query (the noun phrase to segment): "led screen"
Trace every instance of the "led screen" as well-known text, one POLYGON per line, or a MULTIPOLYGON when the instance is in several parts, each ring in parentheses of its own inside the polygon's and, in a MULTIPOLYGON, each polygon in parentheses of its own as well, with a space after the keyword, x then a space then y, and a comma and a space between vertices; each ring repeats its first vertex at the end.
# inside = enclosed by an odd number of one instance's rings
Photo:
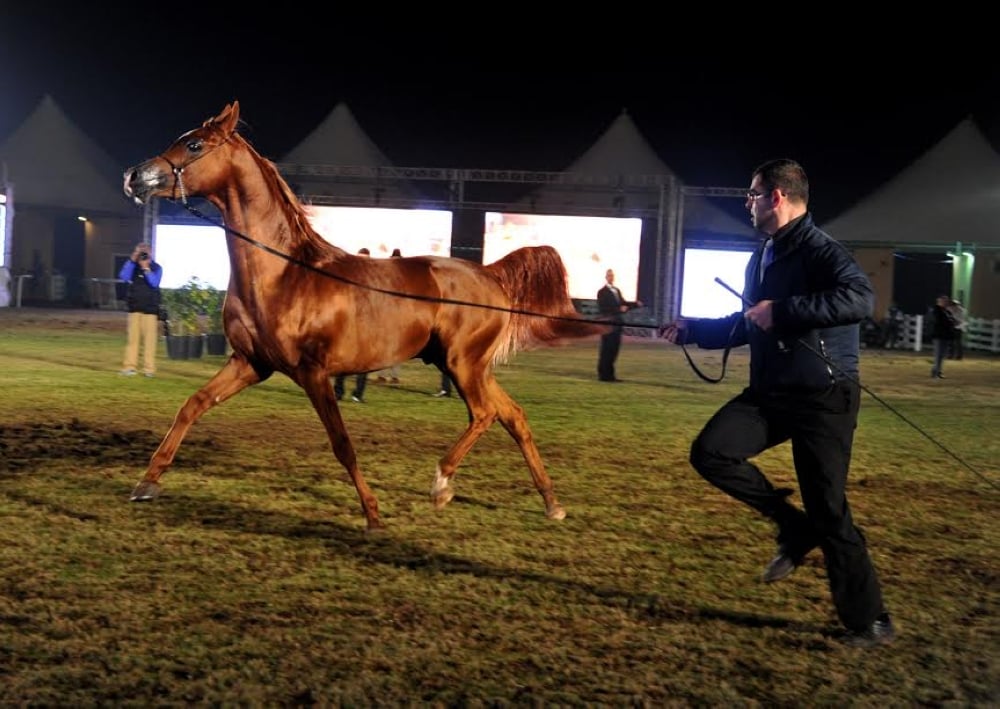
POLYGON ((227 247, 224 233, 221 227, 158 224, 155 228, 153 257, 164 268, 160 288, 178 288, 193 278, 220 290, 225 290, 228 286, 230 267, 227 247))
POLYGON ((367 247, 373 257, 389 257, 395 248, 399 248, 403 256, 433 255, 449 257, 451 252, 452 215, 450 211, 434 210, 341 207, 311 205, 306 207, 311 224, 327 241, 351 253, 356 253, 363 247, 367 247))
POLYGON ((579 299, 595 299, 597 292, 605 282, 605 273, 610 267, 615 273, 615 283, 627 300, 636 300, 641 230, 641 218, 623 218, 541 215, 486 212, 482 262, 490 263, 523 246, 550 245, 558 251, 567 269, 570 296, 579 299))
POLYGON ((744 289, 745 270, 751 251, 722 250, 686 248, 684 254, 681 300, 681 316, 691 318, 710 318, 723 317, 742 309, 741 299, 714 280, 718 278, 741 294, 744 289))
MULTIPOLYGON (((399 248, 404 256, 421 255, 450 256, 452 215, 450 211, 310 206, 306 210, 313 228, 328 241, 353 254, 366 246, 374 257, 389 257, 394 248, 399 248)), ((227 289, 230 269, 227 246, 221 227, 161 224, 156 226, 154 241, 154 257, 163 268, 162 288, 178 288, 194 277, 220 290, 227 289)))

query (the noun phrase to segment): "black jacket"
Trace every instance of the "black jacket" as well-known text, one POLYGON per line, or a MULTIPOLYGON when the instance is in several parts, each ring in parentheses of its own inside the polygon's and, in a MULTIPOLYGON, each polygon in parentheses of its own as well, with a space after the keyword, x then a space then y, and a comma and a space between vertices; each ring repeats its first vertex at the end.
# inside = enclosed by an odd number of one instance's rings
POLYGON ((162 274, 162 269, 160 265, 154 262, 150 262, 150 274, 145 274, 136 266, 135 262, 128 260, 123 264, 118 277, 128 284, 126 302, 128 312, 140 312, 148 314, 159 314, 161 299, 161 293, 159 285, 162 274))
POLYGON ((606 284, 597 291, 597 304, 599 313, 612 321, 619 324, 624 323, 624 314, 621 310, 621 306, 625 305, 627 310, 630 310, 637 306, 636 302, 629 302, 620 297, 621 291, 616 288, 617 294, 606 284))
POLYGON ((931 333, 932 339, 950 340, 955 339, 957 332, 954 319, 946 309, 936 304, 932 307, 931 316, 931 333))
POLYGON ((774 243, 774 257, 761 282, 759 273, 764 244, 760 245, 748 262, 743 297, 750 305, 765 299, 773 300, 773 327, 767 333, 747 322, 741 310, 725 318, 693 321, 686 339, 707 350, 749 344, 751 355, 749 388, 757 393, 809 392, 827 388, 836 380, 858 377, 860 322, 873 313, 874 295, 870 281, 845 247, 814 225, 809 213, 780 230, 774 243), (831 366, 817 352, 829 359, 831 366))

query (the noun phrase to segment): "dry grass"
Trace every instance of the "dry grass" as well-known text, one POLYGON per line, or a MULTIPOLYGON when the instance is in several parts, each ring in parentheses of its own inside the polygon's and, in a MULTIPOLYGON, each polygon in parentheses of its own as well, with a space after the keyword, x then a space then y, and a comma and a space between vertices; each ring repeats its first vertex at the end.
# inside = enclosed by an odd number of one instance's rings
MULTIPOLYGON (((596 382, 596 343, 521 354, 498 374, 525 409, 568 518, 549 522, 515 445, 497 425, 477 444, 455 477, 457 498, 441 513, 430 507, 428 494, 436 460, 458 436, 467 417, 461 401, 432 398, 439 376, 419 363, 404 364, 400 388, 370 386, 367 405, 344 404, 345 418, 389 529, 367 536, 354 488, 346 482, 304 394, 280 376, 211 411, 191 430, 154 504, 131 504, 127 498, 181 402, 219 367, 221 358, 161 362, 157 379, 117 377, 125 324, 121 313, 0 311, 0 356, 5 414, 0 439, 0 704, 15 706, 345 705, 514 706, 993 706, 998 703, 997 462, 1000 457, 1000 359, 977 356, 946 364, 947 380, 931 380, 927 355, 873 352, 863 356, 863 380, 877 395, 957 456, 957 460, 869 396, 864 399, 849 492, 858 522, 864 529, 901 637, 877 652, 845 649, 832 639, 836 625, 818 553, 786 581, 765 587, 757 579, 774 546, 768 523, 704 483, 686 463, 688 445, 707 417, 745 382, 745 352, 734 352, 723 384, 705 385, 691 373, 678 349, 659 343, 627 341, 619 361, 620 385, 596 382)), ((776 484, 794 485, 786 447, 759 459, 776 484)), ((700 366, 717 373, 719 354, 695 352, 700 366)))

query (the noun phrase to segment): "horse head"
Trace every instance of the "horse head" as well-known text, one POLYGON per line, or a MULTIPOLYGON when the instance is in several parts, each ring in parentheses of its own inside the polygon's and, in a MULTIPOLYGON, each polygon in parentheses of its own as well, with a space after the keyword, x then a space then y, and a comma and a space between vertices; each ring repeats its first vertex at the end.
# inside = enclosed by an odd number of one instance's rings
POLYGON ((126 196, 140 206, 154 196, 184 201, 189 197, 207 195, 224 182, 229 168, 228 161, 204 159, 215 153, 221 157, 222 151, 215 152, 229 143, 235 137, 239 118, 239 102, 235 101, 228 105, 216 116, 205 121, 202 126, 181 135, 162 153, 124 172, 123 187, 126 196))

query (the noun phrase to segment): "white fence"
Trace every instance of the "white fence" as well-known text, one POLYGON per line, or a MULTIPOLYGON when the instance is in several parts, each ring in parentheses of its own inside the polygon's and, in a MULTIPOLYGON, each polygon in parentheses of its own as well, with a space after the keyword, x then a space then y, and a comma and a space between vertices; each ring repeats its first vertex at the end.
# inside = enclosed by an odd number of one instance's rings
MULTIPOLYGON (((1000 320, 996 319, 991 320, 982 318, 968 318, 964 341, 964 347, 966 351, 982 351, 994 353, 1000 353, 1000 320)), ((898 338, 894 346, 895 349, 905 349, 919 352, 929 340, 929 335, 925 339, 924 324, 924 315, 905 315, 902 321, 898 338)))
POLYGON ((968 318, 967 323, 967 329, 964 342, 966 350, 976 350, 996 353, 1000 352, 1000 319, 989 320, 980 318, 968 318))

